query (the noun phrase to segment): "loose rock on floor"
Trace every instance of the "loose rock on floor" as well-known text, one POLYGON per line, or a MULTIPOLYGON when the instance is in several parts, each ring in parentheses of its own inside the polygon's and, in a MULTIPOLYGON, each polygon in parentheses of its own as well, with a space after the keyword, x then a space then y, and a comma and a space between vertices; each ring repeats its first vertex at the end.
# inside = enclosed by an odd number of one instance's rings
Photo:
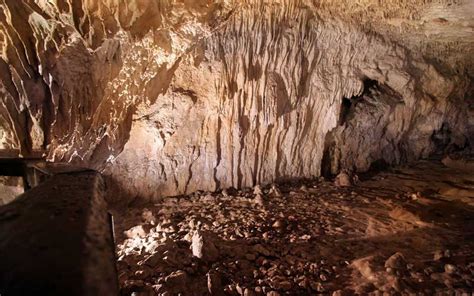
POLYGON ((118 264, 122 295, 263 295, 366 294, 372 292, 435 294, 433 293, 470 293, 474 288, 474 226, 473 216, 474 175, 452 168, 448 168, 437 162, 422 162, 417 165, 379 174, 354 186, 336 187, 333 182, 321 180, 303 180, 239 190, 228 189, 221 193, 198 192, 189 196, 169 198, 145 208, 135 208, 122 215, 117 214, 117 232, 126 234, 119 237, 118 264))

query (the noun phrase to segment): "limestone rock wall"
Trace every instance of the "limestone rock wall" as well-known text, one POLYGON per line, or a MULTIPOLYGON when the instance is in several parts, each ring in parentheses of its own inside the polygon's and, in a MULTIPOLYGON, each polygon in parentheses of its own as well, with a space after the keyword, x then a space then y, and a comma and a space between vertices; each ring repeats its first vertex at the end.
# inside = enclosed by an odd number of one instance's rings
POLYGON ((377 34, 311 1, 272 0, 220 1, 27 1, 1 0, 0 61, 0 148, 19 149, 25 156, 33 150, 45 150, 49 160, 72 162, 101 170, 109 178, 108 187, 117 200, 150 199, 202 190, 248 186, 287 177, 308 177, 320 175, 322 166, 334 173, 341 169, 367 170, 373 161, 382 160, 392 164, 428 156, 439 149, 435 138, 441 138, 443 149, 456 145, 460 149, 469 146, 469 113, 467 94, 471 84, 468 76, 427 61, 418 53, 408 49, 389 37, 377 34), (350 102, 351 108, 344 108, 344 103, 350 102))

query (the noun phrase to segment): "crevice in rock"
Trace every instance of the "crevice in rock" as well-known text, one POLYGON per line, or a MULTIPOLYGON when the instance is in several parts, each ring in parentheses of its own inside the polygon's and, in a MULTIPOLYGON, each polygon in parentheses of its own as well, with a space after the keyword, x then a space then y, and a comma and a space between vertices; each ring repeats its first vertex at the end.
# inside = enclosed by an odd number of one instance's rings
POLYGON ((449 123, 444 122, 446 123, 443 123, 440 129, 433 132, 431 139, 435 147, 435 150, 433 154, 443 154, 450 145, 451 143, 451 135, 452 133, 450 129, 449 124, 449 123))
POLYGON ((197 103, 198 99, 198 97, 196 93, 192 90, 185 89, 181 87, 175 87, 177 88, 173 88, 173 92, 175 92, 180 93, 189 97, 190 97, 194 104, 197 103))
POLYGON ((338 168, 333 168, 333 163, 335 156, 335 148, 336 144, 334 138, 334 130, 332 130, 327 133, 325 137, 324 148, 323 156, 321 162, 321 171, 320 175, 324 177, 329 178, 333 176, 334 172, 338 170, 338 168))
POLYGON ((342 101, 339 120, 339 125, 341 126, 345 124, 348 120, 348 116, 350 115, 351 108, 353 103, 352 103, 351 99, 345 98, 343 98, 342 101))
POLYGON ((364 96, 370 95, 373 90, 377 89, 379 83, 375 80, 370 79, 366 78, 363 82, 363 89, 362 94, 348 98, 343 98, 342 100, 339 119, 339 126, 343 125, 347 122, 351 120, 354 115, 355 109, 356 104, 363 99, 364 96))

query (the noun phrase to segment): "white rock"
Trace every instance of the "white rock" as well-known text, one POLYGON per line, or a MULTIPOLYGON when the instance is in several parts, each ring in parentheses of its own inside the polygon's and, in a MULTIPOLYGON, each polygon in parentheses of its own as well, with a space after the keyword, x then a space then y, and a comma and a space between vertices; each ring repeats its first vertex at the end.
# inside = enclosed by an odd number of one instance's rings
POLYGON ((254 186, 253 194, 254 193, 256 195, 263 195, 263 192, 260 185, 258 185, 254 186))
POLYGON ((282 194, 278 187, 274 184, 273 183, 269 192, 269 194, 274 196, 277 197, 281 197, 282 195, 282 194))
POLYGON ((129 238, 135 238, 139 237, 142 238, 146 236, 146 232, 145 231, 141 225, 140 225, 133 227, 123 233, 129 238))
POLYGON ((201 231, 198 230, 194 232, 192 239, 191 246, 193 256, 202 259, 206 261, 214 261, 218 258, 219 254, 217 248, 211 240, 208 235, 205 234, 201 231))

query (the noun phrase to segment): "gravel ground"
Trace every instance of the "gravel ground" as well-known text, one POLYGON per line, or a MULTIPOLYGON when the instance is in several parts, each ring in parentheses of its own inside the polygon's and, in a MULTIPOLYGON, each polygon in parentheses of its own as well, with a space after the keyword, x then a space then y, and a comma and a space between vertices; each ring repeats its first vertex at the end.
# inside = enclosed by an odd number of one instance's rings
POLYGON ((297 180, 240 190, 230 189, 215 193, 199 192, 186 196, 168 198, 154 204, 119 210, 115 212, 119 279, 122 295, 327 295, 380 294, 386 292, 390 294, 470 294, 474 289, 474 173, 457 168, 449 168, 439 162, 431 161, 363 177, 340 175, 335 180, 297 180))

